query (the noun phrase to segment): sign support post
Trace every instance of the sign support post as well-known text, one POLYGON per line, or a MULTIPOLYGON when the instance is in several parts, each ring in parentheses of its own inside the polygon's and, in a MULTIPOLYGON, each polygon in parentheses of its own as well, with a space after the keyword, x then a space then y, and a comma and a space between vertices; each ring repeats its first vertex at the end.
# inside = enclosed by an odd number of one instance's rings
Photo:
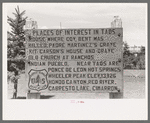
MULTIPOLYGON (((26 25, 24 26, 24 29, 26 29, 27 30, 28 29, 29 30, 37 29, 37 22, 32 20, 27 20, 27 22, 26 25)), ((30 90, 28 90, 27 94, 26 94, 26 99, 40 99, 40 95, 42 94, 40 92, 30 92, 30 90)), ((28 69, 28 64, 30 61, 26 59, 25 65, 26 67, 25 68, 28 69)), ((26 57, 28 55, 28 47, 26 46, 26 57)), ((28 76, 26 72, 26 78, 28 76)), ((27 35, 26 35, 27 36, 27 35)), ((27 37, 26 37, 27 38, 27 37)), ((26 42, 27 43, 27 42, 26 42)))
POLYGON ((117 92, 115 93, 109 93, 109 98, 112 99, 122 99, 123 97, 123 92, 117 92))
MULTIPOLYGON (((113 92, 109 93, 109 99, 122 99, 123 98, 123 92, 124 92, 124 82, 123 82, 123 46, 121 51, 121 59, 122 59, 121 63, 122 62, 122 65, 121 65, 122 66, 122 73, 121 74, 122 74, 122 79, 121 78, 122 88, 121 91, 119 89, 118 92, 113 93, 113 92)), ((122 41, 123 41, 123 36, 121 38, 122 38, 122 41)), ((123 43, 123 42, 122 42, 123 43)))

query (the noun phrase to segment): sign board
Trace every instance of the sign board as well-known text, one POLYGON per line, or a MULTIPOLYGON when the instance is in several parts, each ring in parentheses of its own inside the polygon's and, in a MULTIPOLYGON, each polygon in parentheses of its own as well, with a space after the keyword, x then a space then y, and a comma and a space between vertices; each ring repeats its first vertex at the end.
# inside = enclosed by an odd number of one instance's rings
POLYGON ((122 91, 123 89, 123 68, 122 49, 123 41, 122 43, 123 33, 123 28, 95 28, 93 29, 36 29, 32 29, 26 30, 26 60, 27 58, 26 67, 26 75, 29 89, 39 91, 43 91, 57 93, 85 93, 83 92, 90 93, 104 92, 106 93, 122 91))

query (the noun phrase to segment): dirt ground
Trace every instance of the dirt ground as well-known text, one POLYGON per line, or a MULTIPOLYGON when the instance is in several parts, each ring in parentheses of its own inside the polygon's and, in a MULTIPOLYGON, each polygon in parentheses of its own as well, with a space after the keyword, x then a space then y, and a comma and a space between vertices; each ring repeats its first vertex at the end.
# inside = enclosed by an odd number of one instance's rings
MULTIPOLYGON (((124 70, 124 99, 141 99, 145 98, 145 83, 146 85, 145 76, 145 70, 124 70)), ((107 93, 52 93, 46 94, 41 92, 41 99, 109 99, 109 94, 107 93)), ((18 93, 17 95, 18 99, 26 99, 27 87, 27 83, 25 81, 25 74, 22 74, 19 80, 18 85, 18 93)), ((13 93, 13 84, 10 82, 8 82, 8 98, 11 99, 12 99, 13 93)))

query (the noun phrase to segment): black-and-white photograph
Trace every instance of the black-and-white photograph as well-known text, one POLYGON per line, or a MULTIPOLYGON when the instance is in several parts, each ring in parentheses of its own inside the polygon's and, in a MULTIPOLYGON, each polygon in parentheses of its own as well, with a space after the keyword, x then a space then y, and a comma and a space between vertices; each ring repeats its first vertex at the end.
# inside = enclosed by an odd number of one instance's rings
POLYGON ((3 41, 4 44, 3 49, 5 62, 3 65, 7 71, 4 87, 4 93, 6 100, 15 103, 14 101, 37 101, 42 100, 47 101, 61 99, 69 100, 68 102, 72 105, 84 105, 87 103, 85 99, 91 100, 106 101, 108 102, 112 100, 118 101, 129 100, 147 100, 147 47, 147 4, 145 3, 3 3, 3 34, 5 34, 3 41))

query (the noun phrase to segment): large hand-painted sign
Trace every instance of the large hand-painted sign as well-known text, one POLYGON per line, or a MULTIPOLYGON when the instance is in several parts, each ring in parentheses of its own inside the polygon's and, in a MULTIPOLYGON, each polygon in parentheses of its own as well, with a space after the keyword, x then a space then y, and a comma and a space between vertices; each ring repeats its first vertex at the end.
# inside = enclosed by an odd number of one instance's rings
POLYGON ((84 92, 92 93, 101 92, 117 92, 123 90, 123 85, 122 50, 123 40, 122 42, 123 34, 123 28, 95 28, 93 29, 32 29, 26 30, 26 60, 27 58, 26 66, 26 70, 28 82, 28 86, 30 89, 39 91, 42 90, 47 90, 47 92, 61 92, 65 93, 84 92))

